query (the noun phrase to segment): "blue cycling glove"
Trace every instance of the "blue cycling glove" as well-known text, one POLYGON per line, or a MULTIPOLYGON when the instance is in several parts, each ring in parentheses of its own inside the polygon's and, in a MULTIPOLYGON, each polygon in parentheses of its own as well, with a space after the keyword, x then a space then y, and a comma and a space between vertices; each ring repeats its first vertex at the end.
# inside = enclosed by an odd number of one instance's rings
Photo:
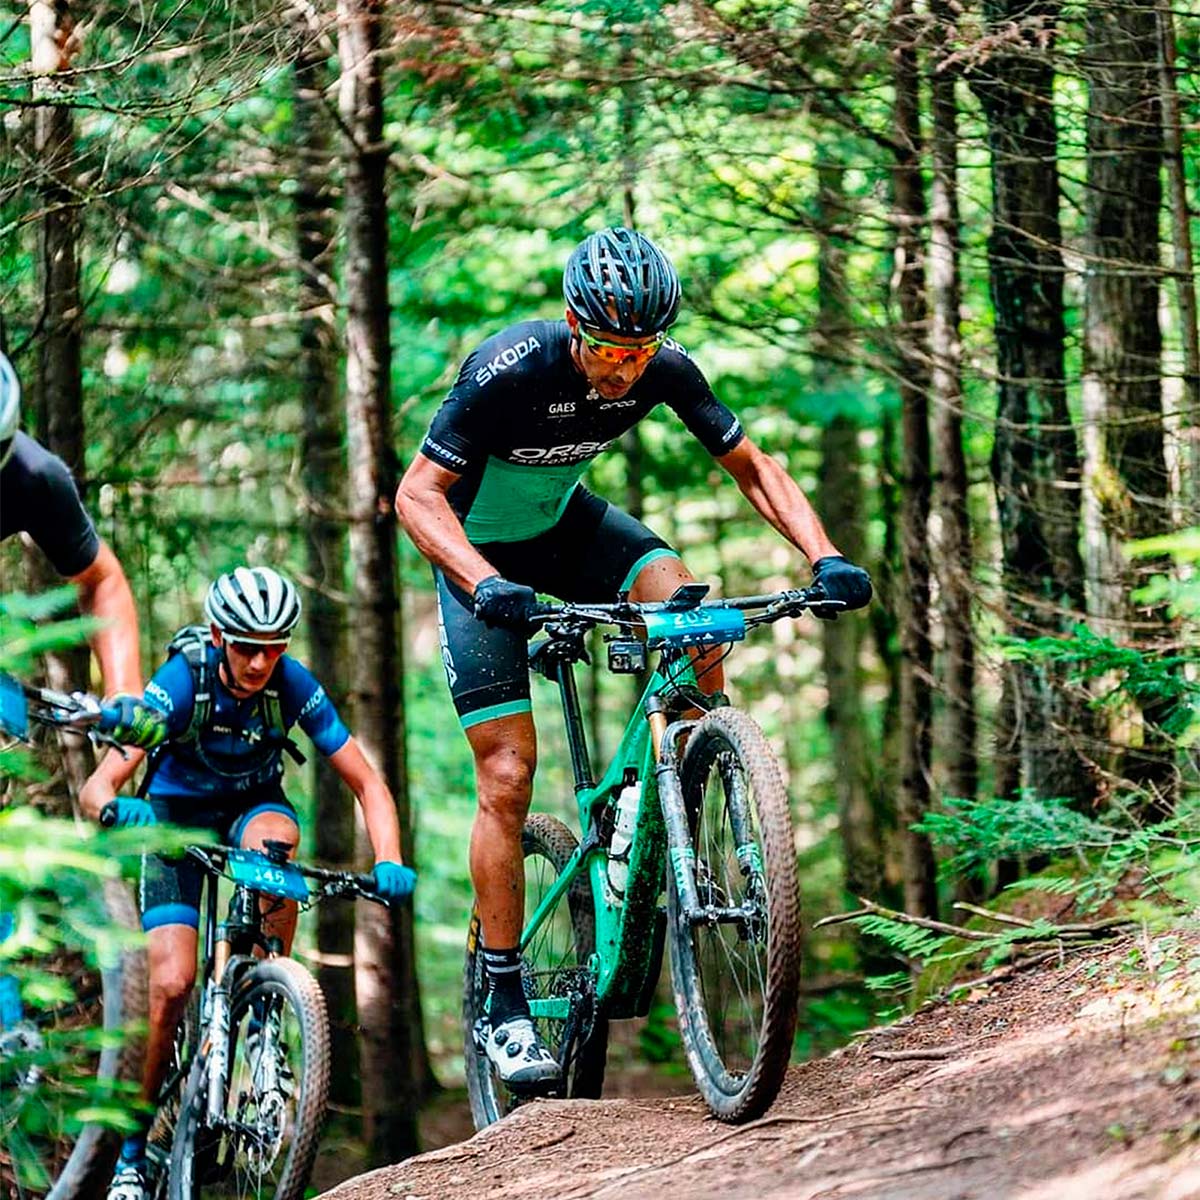
POLYGON ((873 590, 869 574, 866 570, 851 563, 842 555, 821 557, 813 565, 813 584, 822 588, 827 599, 842 602, 846 609, 857 609, 865 607, 871 600, 873 590))
POLYGON ((146 801, 142 799, 126 797, 117 797, 106 805, 101 815, 102 823, 114 827, 144 827, 156 824, 157 820, 153 807, 146 801))
POLYGON ((117 694, 103 706, 98 727, 101 732, 107 733, 118 742, 143 749, 151 749, 159 745, 167 736, 167 715, 146 702, 140 697, 127 694, 117 694))
POLYGON ((391 905, 412 896, 417 880, 417 874, 412 868, 393 861, 381 861, 374 866, 373 873, 377 895, 391 905))

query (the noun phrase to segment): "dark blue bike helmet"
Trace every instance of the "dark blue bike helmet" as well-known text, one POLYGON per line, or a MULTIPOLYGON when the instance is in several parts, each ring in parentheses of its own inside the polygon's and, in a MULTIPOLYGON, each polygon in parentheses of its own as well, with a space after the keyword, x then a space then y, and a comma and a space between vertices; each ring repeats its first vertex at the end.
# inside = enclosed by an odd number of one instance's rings
POLYGON ((647 337, 668 329, 680 307, 681 291, 678 275, 667 256, 646 236, 623 227, 612 227, 589 236, 570 255, 564 273, 564 297, 567 305, 586 328, 628 337, 647 337))

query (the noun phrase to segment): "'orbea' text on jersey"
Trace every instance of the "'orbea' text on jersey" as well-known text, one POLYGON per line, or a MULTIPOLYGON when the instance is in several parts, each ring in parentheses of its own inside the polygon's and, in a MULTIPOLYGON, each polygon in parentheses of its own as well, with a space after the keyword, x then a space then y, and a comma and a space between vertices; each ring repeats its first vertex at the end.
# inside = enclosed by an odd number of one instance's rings
POLYGON ((714 457, 729 453, 743 437, 740 425, 733 413, 715 398, 704 377, 680 345, 668 339, 637 382, 622 398, 607 400, 594 391, 572 360, 567 322, 536 321, 515 325, 484 342, 463 364, 457 380, 434 419, 421 449, 428 458, 461 476, 448 494, 471 542, 523 541, 554 526, 588 463, 659 404, 668 404, 714 457))

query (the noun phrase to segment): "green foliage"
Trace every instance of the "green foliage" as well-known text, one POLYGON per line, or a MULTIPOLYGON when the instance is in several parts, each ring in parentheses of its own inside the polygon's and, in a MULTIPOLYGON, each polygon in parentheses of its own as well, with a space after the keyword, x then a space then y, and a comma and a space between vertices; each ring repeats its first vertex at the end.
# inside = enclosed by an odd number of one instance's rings
MULTIPOLYGON (((99 973, 117 963, 121 953, 142 936, 113 924, 105 902, 105 884, 137 871, 143 851, 176 847, 183 839, 180 833, 132 830, 103 833, 93 826, 82 829, 73 821, 47 817, 27 803, 22 784, 36 774, 30 757, 17 746, 0 746, 0 774, 7 786, 0 818, 0 986, 10 995, 15 983, 24 1017, 20 1027, 30 1032, 13 1052, 0 1056, 0 1144, 12 1159, 22 1186, 45 1187, 40 1145, 72 1138, 84 1122, 94 1122, 125 1130, 132 1129, 136 1087, 96 1079, 97 1054, 125 1034, 101 1029, 98 1020, 99 973)), ((45 621, 63 608, 63 592, 35 598, 16 595, 0 598, 0 669, 27 673, 39 651, 76 644, 87 623, 45 621)))
MULTIPOLYGON (((1096 706, 1112 706, 1129 699, 1142 708, 1154 708, 1160 727, 1171 737, 1182 738, 1192 727, 1200 698, 1200 683, 1190 676, 1200 656, 1192 649, 1177 653, 1155 652, 1117 644, 1110 638, 1097 634, 1080 624, 1069 638, 1001 639, 1008 656, 1016 661, 1051 664, 1063 668, 1069 684, 1113 680, 1092 700, 1096 706)), ((1157 587, 1141 591, 1138 596, 1161 595, 1157 587)))
POLYGON ((993 798, 977 801, 961 798, 944 798, 939 810, 932 810, 912 828, 928 835, 937 847, 949 852, 940 865, 944 874, 953 877, 979 873, 1000 858, 1022 858, 1070 849, 1110 846, 1118 834, 1114 828, 1074 810, 1066 799, 1042 799, 1028 792, 1012 800, 993 798))

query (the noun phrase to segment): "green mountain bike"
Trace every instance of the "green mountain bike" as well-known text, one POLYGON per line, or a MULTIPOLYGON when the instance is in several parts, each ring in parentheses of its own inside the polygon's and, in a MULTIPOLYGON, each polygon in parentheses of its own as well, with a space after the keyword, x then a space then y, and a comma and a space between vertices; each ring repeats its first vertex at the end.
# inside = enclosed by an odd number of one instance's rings
MULTIPOLYGON (((706 585, 689 583, 664 603, 544 606, 538 620, 547 636, 530 644, 530 667, 558 685, 573 770, 582 841, 562 822, 545 814, 530 815, 524 830, 526 918, 521 940, 525 989, 539 1033, 563 1069, 560 1097, 598 1098, 604 1080, 609 1021, 648 1014, 667 941, 680 1033, 697 1087, 715 1116, 730 1123, 753 1119, 772 1105, 786 1072, 795 1028, 799 987, 801 930, 794 842, 784 775, 767 740, 751 717, 705 695, 697 685, 690 651, 742 641, 750 628, 808 612, 831 618, 843 606, 813 589, 705 602, 706 585), (585 635, 602 624, 619 630, 607 636, 609 669, 617 673, 643 673, 653 652, 659 660, 618 748, 598 782, 592 773, 573 665, 586 658, 585 635)), ((477 1030, 486 1026, 486 981, 478 910, 472 914, 467 943, 463 1017, 468 1090, 476 1128, 495 1122, 521 1100, 504 1087, 480 1047, 477 1030)))

